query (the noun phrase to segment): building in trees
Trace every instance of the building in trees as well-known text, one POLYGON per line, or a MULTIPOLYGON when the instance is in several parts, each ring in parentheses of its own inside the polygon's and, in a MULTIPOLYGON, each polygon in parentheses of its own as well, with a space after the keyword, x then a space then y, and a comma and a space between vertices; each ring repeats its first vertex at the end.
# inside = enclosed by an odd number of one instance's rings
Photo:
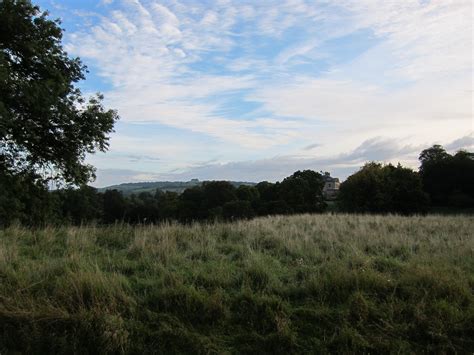
POLYGON ((331 177, 329 172, 325 172, 322 176, 324 181, 323 194, 325 200, 334 200, 337 198, 339 191, 340 186, 340 182, 338 178, 335 178, 331 177))

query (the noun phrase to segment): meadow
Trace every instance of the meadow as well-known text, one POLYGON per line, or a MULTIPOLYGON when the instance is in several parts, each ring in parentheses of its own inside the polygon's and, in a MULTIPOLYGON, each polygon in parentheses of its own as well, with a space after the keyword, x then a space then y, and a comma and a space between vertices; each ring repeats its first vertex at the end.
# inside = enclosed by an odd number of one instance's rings
POLYGON ((473 353, 474 346, 474 216, 397 216, 322 214, 317 215, 276 216, 236 222, 183 225, 168 223, 152 226, 130 226, 123 224, 107 226, 57 227, 34 229, 15 226, 0 230, 0 353, 98 353, 177 353, 210 354, 259 353, 399 352, 473 353))

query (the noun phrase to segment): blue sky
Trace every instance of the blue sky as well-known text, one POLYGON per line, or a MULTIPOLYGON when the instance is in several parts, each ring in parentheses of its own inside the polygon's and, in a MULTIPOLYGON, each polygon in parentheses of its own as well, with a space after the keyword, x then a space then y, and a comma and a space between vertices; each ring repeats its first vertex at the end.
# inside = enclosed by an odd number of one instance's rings
POLYGON ((280 179, 299 169, 327 170, 342 178, 355 171, 366 161, 400 162, 416 168, 418 151, 435 143, 442 143, 452 150, 473 147, 472 31, 471 0, 391 1, 359 0, 261 0, 257 1, 231 0, 202 1, 192 0, 126 0, 78 1, 41 0, 36 2, 54 18, 60 18, 65 29, 64 44, 69 54, 80 57, 91 71, 80 87, 87 96, 99 91, 105 94, 107 106, 118 110, 121 118, 112 137, 109 153, 88 156, 88 161, 98 168, 96 187, 122 182, 150 180, 225 179, 255 181, 280 179))

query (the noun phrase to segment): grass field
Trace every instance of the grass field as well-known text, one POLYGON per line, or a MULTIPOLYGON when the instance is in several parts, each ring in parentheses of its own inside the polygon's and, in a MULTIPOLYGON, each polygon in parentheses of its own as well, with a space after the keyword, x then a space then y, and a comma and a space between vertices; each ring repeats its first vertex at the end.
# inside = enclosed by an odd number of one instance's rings
POLYGON ((288 217, 271 217, 226 224, 167 225, 134 227, 128 226, 47 228, 35 231, 15 226, 0 232, 0 354, 17 351, 28 353, 96 353, 99 348, 104 353, 301 353, 340 352, 474 352, 474 218, 466 216, 436 216, 418 217, 335 215, 303 215, 288 217))

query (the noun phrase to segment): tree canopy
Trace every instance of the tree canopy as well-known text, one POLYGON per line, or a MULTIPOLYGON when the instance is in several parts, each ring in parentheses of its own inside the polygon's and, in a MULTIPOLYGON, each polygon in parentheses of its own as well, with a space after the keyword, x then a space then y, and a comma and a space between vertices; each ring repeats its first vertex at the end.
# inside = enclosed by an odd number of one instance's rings
POLYGON ((286 202, 291 209, 291 212, 298 212, 302 213, 307 212, 320 212, 324 210, 325 206, 324 200, 322 192, 324 186, 324 182, 321 174, 311 170, 305 170, 303 171, 297 171, 282 181, 279 188, 280 192, 280 199, 286 202))
POLYGON ((422 151, 419 158, 421 163, 420 170, 424 188, 431 198, 434 205, 439 206, 445 206, 465 208, 474 206, 474 153, 463 151, 459 151, 453 155, 446 152, 443 147, 436 145, 422 151))
POLYGON ((105 109, 102 103, 103 98, 100 94, 87 100, 82 95, 76 84, 85 78, 86 68, 78 58, 70 58, 61 43, 63 33, 59 20, 49 20, 47 12, 42 12, 28 0, 2 0, 0 4, 0 171, 21 172, 35 172, 44 178, 62 180, 67 183, 80 184, 85 183, 94 177, 94 168, 85 163, 86 154, 98 151, 106 151, 108 147, 108 136, 113 130, 114 123, 118 118, 116 111, 105 109))
POLYGON ((400 165, 396 166, 389 164, 385 166, 379 163, 371 162, 366 164, 358 171, 341 184, 339 196, 339 203, 341 210, 349 212, 376 213, 398 213, 402 214, 423 213, 427 211, 428 205, 428 197, 423 190, 420 177, 417 173, 408 168, 405 168, 400 165))

